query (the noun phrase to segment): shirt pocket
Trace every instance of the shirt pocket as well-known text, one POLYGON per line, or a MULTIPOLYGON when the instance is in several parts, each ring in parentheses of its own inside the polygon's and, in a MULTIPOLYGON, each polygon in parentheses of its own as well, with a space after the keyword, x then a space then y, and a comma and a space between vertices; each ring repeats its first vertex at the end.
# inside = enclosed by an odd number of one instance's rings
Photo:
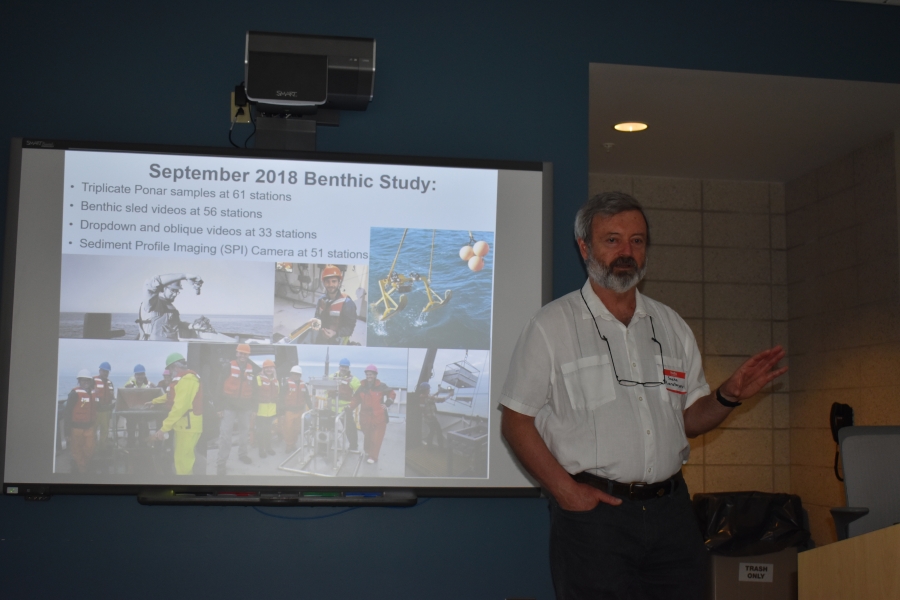
POLYGON ((669 401, 675 409, 682 412, 687 391, 687 374, 684 368, 684 361, 678 358, 666 356, 662 356, 662 364, 660 358, 657 354, 656 361, 658 375, 662 377, 664 384, 659 387, 662 398, 669 401))
POLYGON ((567 393, 573 410, 593 410, 614 400, 616 395, 610 360, 608 355, 585 357, 569 363, 561 364, 561 369, 567 393))

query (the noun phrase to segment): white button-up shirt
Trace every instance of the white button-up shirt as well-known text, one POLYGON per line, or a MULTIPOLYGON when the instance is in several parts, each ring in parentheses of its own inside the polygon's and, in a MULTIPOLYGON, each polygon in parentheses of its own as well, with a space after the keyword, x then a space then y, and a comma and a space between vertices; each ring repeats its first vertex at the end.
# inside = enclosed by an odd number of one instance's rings
POLYGON ((586 471, 623 483, 663 481, 677 472, 689 456, 690 448, 684 431, 683 410, 710 392, 703 373, 700 354, 692 331, 672 309, 637 292, 635 313, 627 327, 615 318, 595 294, 588 281, 580 291, 575 291, 543 307, 520 334, 499 404, 522 414, 535 417, 535 426, 553 455, 570 474, 586 471), (665 382, 658 386, 623 385, 618 381, 665 382))

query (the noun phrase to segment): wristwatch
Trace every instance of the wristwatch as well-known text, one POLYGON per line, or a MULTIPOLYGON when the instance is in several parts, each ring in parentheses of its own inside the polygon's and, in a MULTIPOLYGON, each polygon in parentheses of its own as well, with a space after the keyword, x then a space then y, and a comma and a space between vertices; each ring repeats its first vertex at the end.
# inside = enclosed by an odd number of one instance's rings
POLYGON ((737 402, 728 400, 721 394, 720 389, 716 389, 716 398, 719 403, 726 407, 731 408, 735 408, 742 405, 742 402, 737 401, 737 402))

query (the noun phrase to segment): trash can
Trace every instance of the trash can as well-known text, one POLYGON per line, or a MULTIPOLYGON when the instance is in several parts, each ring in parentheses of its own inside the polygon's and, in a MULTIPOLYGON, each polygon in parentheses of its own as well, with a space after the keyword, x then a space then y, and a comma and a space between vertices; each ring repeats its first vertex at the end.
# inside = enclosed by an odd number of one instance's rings
POLYGON ((709 598, 716 600, 792 600, 797 597, 797 550, 806 549, 811 540, 799 495, 756 492, 730 492, 710 494, 696 494, 693 499, 693 508, 711 559, 709 575, 709 598))

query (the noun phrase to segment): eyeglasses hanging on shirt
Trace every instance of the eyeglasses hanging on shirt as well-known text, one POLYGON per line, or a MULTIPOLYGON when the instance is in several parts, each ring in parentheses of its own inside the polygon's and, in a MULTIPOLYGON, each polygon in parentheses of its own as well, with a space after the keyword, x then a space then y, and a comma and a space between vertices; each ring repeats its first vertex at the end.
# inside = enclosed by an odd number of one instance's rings
MULTIPOLYGON (((615 377, 620 385, 627 387, 632 387, 640 385, 646 387, 651 387, 664 385, 665 381, 653 382, 641 382, 624 379, 619 378, 617 372, 608 338, 601 333, 596 321, 596 317, 590 308, 584 296, 583 291, 581 291, 582 298, 592 318, 599 337, 606 343, 608 350, 615 377)), ((653 323, 652 316, 647 313, 651 326, 651 340, 659 346, 661 367, 664 374, 665 368, 663 360, 663 352, 661 344, 655 337, 655 330, 653 323)))

